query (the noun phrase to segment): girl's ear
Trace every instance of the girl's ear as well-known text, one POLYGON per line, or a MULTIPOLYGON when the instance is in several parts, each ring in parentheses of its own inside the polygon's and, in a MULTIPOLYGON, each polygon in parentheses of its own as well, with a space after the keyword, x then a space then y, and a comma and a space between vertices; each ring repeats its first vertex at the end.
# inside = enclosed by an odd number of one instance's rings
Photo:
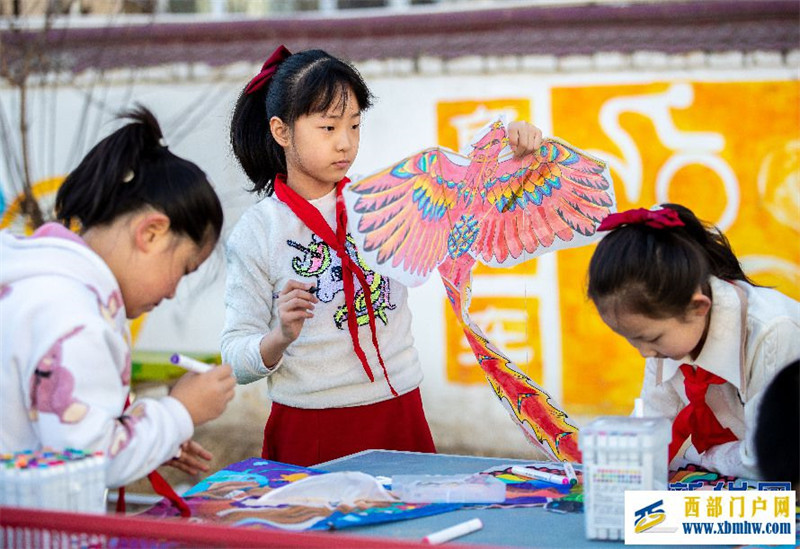
POLYGON ((712 302, 710 298, 700 291, 698 291, 693 295, 687 310, 687 316, 706 316, 709 312, 711 308, 712 302))
POLYGON ((273 116, 269 122, 271 134, 277 143, 282 147, 287 147, 290 142, 290 132, 289 126, 282 121, 279 117, 273 116))
POLYGON ((164 237, 170 236, 170 220, 164 213, 151 211, 137 218, 135 222, 134 231, 136 248, 144 252, 148 252, 164 241, 164 237))

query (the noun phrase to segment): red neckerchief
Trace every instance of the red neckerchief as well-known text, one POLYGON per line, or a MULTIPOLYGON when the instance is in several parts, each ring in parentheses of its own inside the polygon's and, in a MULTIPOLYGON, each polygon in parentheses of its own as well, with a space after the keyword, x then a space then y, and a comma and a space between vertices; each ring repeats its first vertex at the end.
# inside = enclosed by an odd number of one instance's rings
MULTIPOLYGON (((177 494, 168 482, 154 469, 147 477, 156 493, 161 496, 167 499, 178 508, 182 517, 190 517, 191 513, 190 508, 183 498, 177 494)), ((115 512, 124 514, 126 510, 125 493, 125 486, 118 487, 118 498, 115 512)), ((130 404, 130 394, 126 399, 125 410, 130 404)))
POLYGON ((335 233, 316 207, 311 204, 287 185, 285 174, 277 174, 274 181, 275 196, 289 207, 292 211, 307 227, 327 244, 339 257, 341 261, 343 286, 347 311, 347 323, 354 349, 370 381, 374 382, 374 377, 359 341, 353 275, 358 279, 365 299, 372 339, 385 378, 393 395, 398 396, 389 379, 387 371, 381 355, 377 339, 375 317, 370 294, 370 287, 362 270, 347 252, 346 246, 347 214, 342 189, 350 180, 345 177, 336 184, 336 219, 337 225, 335 233))
POLYGON ((724 379, 699 367, 695 368, 687 364, 681 364, 680 369, 684 376, 684 384, 689 404, 680 411, 673 421, 672 432, 672 439, 669 449, 669 461, 673 459, 686 439, 691 435, 693 444, 700 454, 710 447, 732 441, 738 440, 731 430, 722 426, 705 400, 706 393, 709 385, 726 383, 724 379))

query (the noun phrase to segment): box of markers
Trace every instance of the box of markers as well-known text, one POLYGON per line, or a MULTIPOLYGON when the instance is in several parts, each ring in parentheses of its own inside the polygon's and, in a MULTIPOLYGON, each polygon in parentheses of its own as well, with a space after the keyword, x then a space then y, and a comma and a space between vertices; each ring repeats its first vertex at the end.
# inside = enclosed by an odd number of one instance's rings
POLYGON ((106 509, 106 459, 102 452, 87 452, 70 448, 62 451, 43 449, 38 451, 25 451, 0 455, 0 505, 79 512, 104 513, 106 509))
POLYGON ((624 494, 626 490, 666 490, 668 482, 668 447, 671 437, 671 423, 665 418, 652 418, 607 416, 598 418, 582 429, 579 440, 584 470, 584 505, 587 539, 624 540, 624 494))

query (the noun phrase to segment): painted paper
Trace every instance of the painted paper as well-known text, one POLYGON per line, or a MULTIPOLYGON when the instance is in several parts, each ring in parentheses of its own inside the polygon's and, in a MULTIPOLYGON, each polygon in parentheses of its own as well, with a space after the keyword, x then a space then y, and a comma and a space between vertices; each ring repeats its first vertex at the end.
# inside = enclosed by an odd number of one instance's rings
MULTIPOLYGON (((554 501, 568 500, 576 503, 573 510, 582 510, 583 492, 583 475, 581 465, 577 464, 575 468, 578 482, 572 485, 557 485, 541 480, 520 476, 513 473, 510 465, 501 465, 484 470, 482 474, 490 475, 506 483, 506 500, 501 504, 493 504, 482 507, 494 508, 507 507, 526 507, 541 506, 554 501)), ((564 475, 564 469, 555 463, 549 462, 536 462, 529 464, 523 464, 525 468, 537 470, 546 473, 564 475)))
MULTIPOLYGON (((192 521, 248 527, 294 531, 338 529, 407 519, 437 514, 460 508, 462 504, 436 504, 377 501, 361 501, 350 503, 340 503, 336 506, 272 504, 264 496, 277 489, 312 476, 324 474, 324 471, 256 458, 252 458, 230 465, 206 478, 188 491, 183 496, 191 511, 192 521)), ((147 516, 163 518, 180 516, 178 511, 166 498, 143 514, 147 516)))

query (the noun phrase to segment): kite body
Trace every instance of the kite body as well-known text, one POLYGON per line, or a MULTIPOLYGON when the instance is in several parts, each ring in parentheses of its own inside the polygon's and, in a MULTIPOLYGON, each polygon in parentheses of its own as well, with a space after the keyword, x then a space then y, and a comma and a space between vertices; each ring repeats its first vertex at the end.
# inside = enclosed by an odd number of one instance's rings
POLYGON ((523 373, 501 350, 491 343, 469 317, 472 270, 476 261, 492 266, 511 266, 550 251, 592 243, 599 223, 616 208, 614 193, 605 163, 555 139, 547 139, 536 152, 516 159, 509 151, 506 130, 502 121, 496 121, 482 130, 464 155, 444 148, 428 148, 379 172, 346 186, 343 192, 347 205, 350 230, 366 262, 377 272, 411 286, 422 284, 434 269, 438 269, 452 307, 477 360, 497 396, 527 439, 553 459, 580 461, 576 427, 546 390, 523 373))
POLYGON ((453 259, 468 253, 482 263, 493 266, 510 266, 532 258, 562 243, 593 235, 597 225, 609 212, 615 201, 605 163, 577 151, 562 141, 547 138, 538 151, 519 158, 513 157, 507 150, 508 141, 503 123, 497 120, 473 143, 466 156, 443 148, 426 149, 382 171, 351 184, 343 191, 349 208, 357 224, 352 231, 367 259, 377 270, 411 286, 420 285, 447 256, 453 259))

